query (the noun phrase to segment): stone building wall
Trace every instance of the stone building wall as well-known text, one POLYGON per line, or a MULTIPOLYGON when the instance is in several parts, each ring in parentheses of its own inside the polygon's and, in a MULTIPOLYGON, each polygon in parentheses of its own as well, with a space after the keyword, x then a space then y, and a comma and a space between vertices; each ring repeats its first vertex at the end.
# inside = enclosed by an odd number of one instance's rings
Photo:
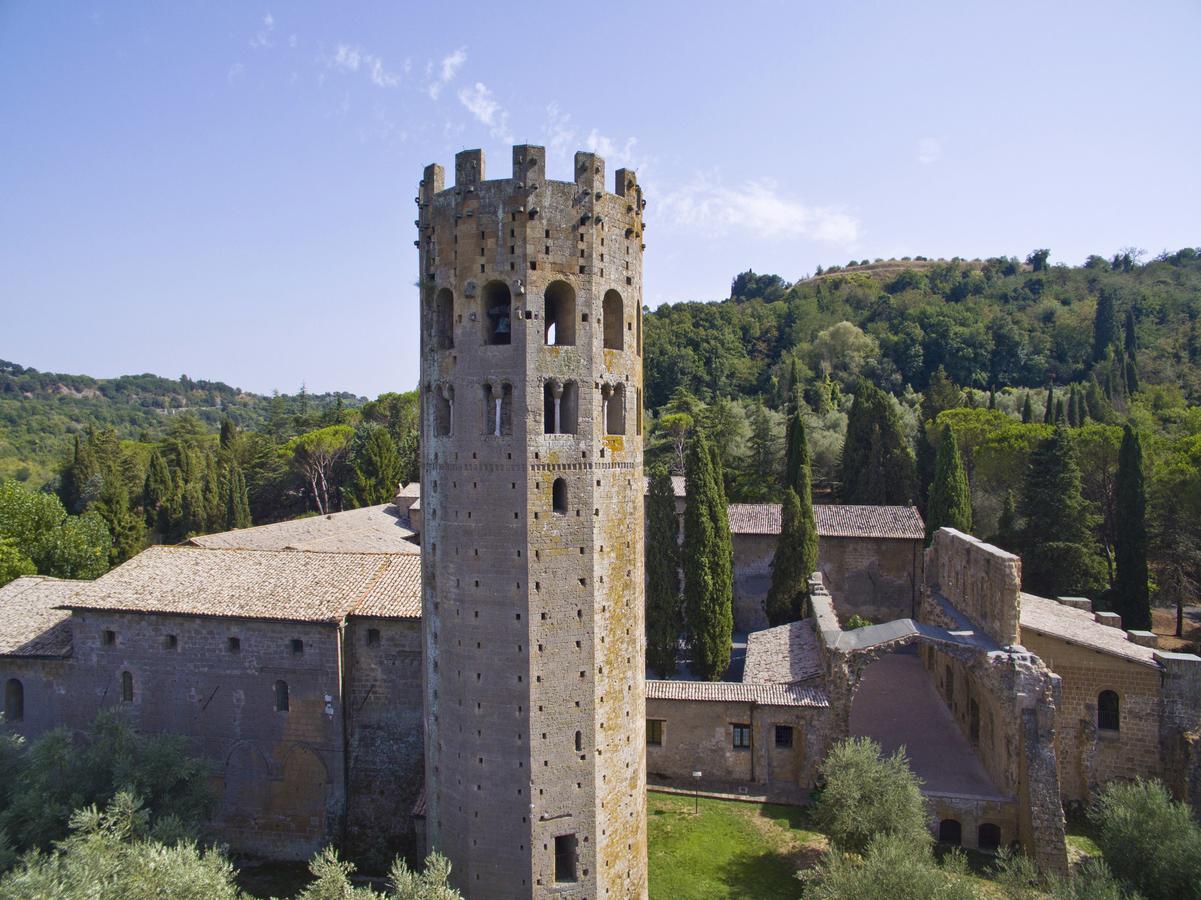
POLYGON ((1159 670, 1028 630, 1023 633, 1023 644, 1042 659, 1062 680, 1062 697, 1056 713, 1056 744, 1062 794, 1069 801, 1089 802, 1096 788, 1110 780, 1162 776, 1160 751, 1161 677, 1159 670), (1120 729, 1116 731, 1098 729, 1097 705, 1100 692, 1106 690, 1117 691, 1120 701, 1120 729))
POLYGON ((346 849, 357 858, 375 861, 384 869, 398 852, 419 855, 410 813, 424 786, 421 637, 419 621, 351 616, 344 631, 345 683, 347 718, 347 800, 346 849))
POLYGON ((486 182, 481 151, 457 154, 454 188, 446 188, 441 166, 427 166, 418 196, 422 323, 422 535, 426 729, 426 822, 430 843, 451 858, 457 883, 470 895, 544 896, 556 890, 556 844, 575 847, 575 890, 586 896, 645 896, 643 534, 641 301, 642 199, 632 172, 618 170, 613 194, 605 191, 603 160, 592 154, 576 154, 573 182, 547 181, 543 147, 514 147, 512 178, 486 182))
POLYGON ((73 657, 56 689, 60 692, 62 723, 85 729, 100 707, 127 707, 140 729, 189 737, 197 754, 213 761, 221 804, 212 829, 235 850, 280 859, 306 859, 340 833, 345 804, 340 633, 331 625, 90 611, 73 614, 73 657), (287 711, 277 711, 277 681, 287 683, 287 711), (132 700, 123 700, 123 675, 127 671, 132 678, 132 700), (238 639, 236 652, 231 649, 230 638, 238 639))
POLYGON ((77 725, 69 712, 75 703, 72 694, 75 687, 70 657, 58 659, 44 658, 0 657, 0 682, 6 687, 11 678, 20 683, 22 716, 18 722, 6 718, 6 727, 28 739, 34 738, 62 724, 77 725))
POLYGON ((826 709, 788 706, 781 707, 742 702, 720 702, 708 700, 648 699, 646 719, 662 721, 662 744, 647 746, 647 778, 654 784, 685 788, 698 786, 691 773, 701 770, 700 788, 712 790, 733 790, 732 785, 757 785, 769 794, 776 787, 790 800, 798 800, 815 784, 816 767, 827 751, 830 739, 826 709), (751 724, 752 746, 748 750, 733 747, 733 724, 751 724), (775 726, 792 727, 792 747, 776 747, 775 726))

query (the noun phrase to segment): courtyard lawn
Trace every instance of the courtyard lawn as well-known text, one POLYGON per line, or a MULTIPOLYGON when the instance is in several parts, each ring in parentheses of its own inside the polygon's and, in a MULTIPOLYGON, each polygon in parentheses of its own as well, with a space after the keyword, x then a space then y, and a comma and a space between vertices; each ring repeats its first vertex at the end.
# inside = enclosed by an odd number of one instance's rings
POLYGON ((798 898, 802 888, 795 872, 812 864, 826 847, 825 837, 806 829, 805 810, 794 807, 700 798, 699 814, 695 814, 693 797, 647 792, 649 875, 649 895, 654 900, 686 900, 690 898, 798 898))

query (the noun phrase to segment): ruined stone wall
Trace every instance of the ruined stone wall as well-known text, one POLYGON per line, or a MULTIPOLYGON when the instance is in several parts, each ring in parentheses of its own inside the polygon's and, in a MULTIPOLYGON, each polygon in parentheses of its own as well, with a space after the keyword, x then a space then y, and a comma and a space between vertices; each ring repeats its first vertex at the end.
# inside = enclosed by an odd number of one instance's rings
POLYGON ((780 788, 789 799, 795 799, 815 784, 816 766, 824 756, 830 740, 827 710, 820 708, 770 706, 740 702, 653 699, 647 701, 647 719, 662 721, 662 744, 647 746, 647 778, 654 784, 676 787, 732 791, 732 786, 758 786, 770 795, 772 788, 780 788), (738 723, 752 725, 751 749, 733 747, 733 724, 738 723), (775 725, 793 727, 792 748, 776 747, 775 725), (698 783, 691 775, 695 770, 704 773, 698 783))
POLYGON ((313 624, 87 611, 73 614, 74 656, 54 689, 60 693, 61 722, 75 728, 86 728, 99 708, 119 706, 128 710, 141 730, 183 735, 191 741, 196 753, 213 761, 221 804, 212 831, 235 850, 280 859, 306 859, 340 833, 345 806, 340 632, 336 627, 313 624), (276 682, 287 683, 288 710, 277 711, 276 682), (132 676, 133 700, 123 701, 123 672, 132 676), (238 640, 236 652, 230 649, 230 637, 238 640))
POLYGON ((386 868, 397 853, 422 856, 415 840, 410 813, 424 785, 421 635, 419 621, 357 617, 351 617, 344 632, 348 756, 346 850, 355 857, 386 868))
POLYGON ((926 555, 924 574, 927 589, 940 594, 1002 646, 1019 644, 1021 571, 1021 561, 1019 557, 950 528, 941 528, 936 532, 926 555))
POLYGON ((1110 780, 1161 776, 1160 749, 1161 675, 1156 669, 1028 630, 1023 633, 1023 644, 1040 657, 1062 680, 1062 695, 1055 722, 1057 756, 1059 762, 1061 789, 1066 800, 1088 803, 1098 786, 1110 780), (1120 702, 1120 730, 1099 730, 1097 708, 1099 694, 1105 690, 1117 691, 1120 702))
POLYGON ((820 537, 818 547, 818 567, 833 598, 839 615, 844 621, 856 613, 876 623, 913 617, 922 582, 923 549, 920 541, 866 538, 820 537))
POLYGON ((482 152, 458 153, 454 188, 446 189, 441 166, 427 167, 418 197, 422 324, 422 476, 427 822, 430 843, 453 860, 455 881, 471 896, 544 896, 565 886, 555 884, 555 838, 573 834, 578 852, 575 889, 585 896, 645 896, 643 534, 641 313, 642 195, 631 172, 618 171, 614 194, 604 191, 604 162, 592 154, 576 154, 574 182, 547 181, 542 147, 514 147, 512 178, 486 182, 482 152))
POLYGON ((1166 782, 1177 798, 1192 805, 1195 816, 1201 818, 1201 659, 1193 654, 1165 652, 1156 652, 1156 659, 1164 670, 1160 732, 1166 782))
MULTIPOLYGON (((912 617, 922 583, 923 552, 920 541, 864 538, 820 537, 818 544, 818 567, 833 598, 839 614, 844 620, 857 613, 875 622, 912 617)), ((778 535, 734 534, 732 538, 734 559, 734 618, 736 630, 750 632, 768 627, 764 605, 771 581, 771 566, 778 540, 778 535)))

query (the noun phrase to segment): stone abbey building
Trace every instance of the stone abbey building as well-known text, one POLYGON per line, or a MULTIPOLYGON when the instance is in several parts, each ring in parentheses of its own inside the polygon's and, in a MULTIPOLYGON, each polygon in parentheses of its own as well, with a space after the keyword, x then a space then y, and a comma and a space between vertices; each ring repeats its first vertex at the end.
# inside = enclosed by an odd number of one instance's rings
POLYGON ((924 524, 912 508, 825 506, 815 509, 820 551, 806 619, 766 629, 761 610, 780 519, 775 505, 731 504, 736 625, 746 656, 722 682, 644 678, 641 261, 644 204, 634 174, 620 169, 609 189, 599 157, 577 153, 572 182, 547 181, 542 147, 514 147, 512 177, 488 181, 480 151, 459 153, 450 188, 439 166, 427 167, 417 196, 420 263, 422 483, 403 487, 392 504, 195 538, 180 547, 153 547, 91 583, 22 577, 0 589, 0 669, 7 725, 30 738, 60 725, 82 734, 101 708, 122 708, 145 730, 180 733, 210 762, 220 803, 211 830, 235 852, 302 860, 331 841, 375 862, 434 846, 452 859, 454 881, 469 897, 645 897, 647 890, 645 790, 700 790, 721 796, 805 803, 831 742, 848 735, 870 736, 889 750, 904 744, 930 804, 932 829, 945 842, 987 850, 1018 844, 1049 871, 1065 868, 1064 807, 1089 801, 1105 782, 1142 775, 1162 778, 1176 795, 1201 809, 1201 657, 1160 651, 1154 634, 1123 630, 1120 621, 1077 598, 1042 598, 1022 592, 1020 558, 946 528, 924 549, 924 524), (875 624, 845 629, 855 613, 875 624))

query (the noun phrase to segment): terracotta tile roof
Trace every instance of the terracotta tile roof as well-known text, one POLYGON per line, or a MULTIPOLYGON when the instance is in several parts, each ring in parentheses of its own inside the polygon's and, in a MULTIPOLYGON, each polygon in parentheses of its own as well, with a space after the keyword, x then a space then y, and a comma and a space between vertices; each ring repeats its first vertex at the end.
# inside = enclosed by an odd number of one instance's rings
MULTIPOLYGON (((859 537, 916 540, 924 539, 924 523, 916 508, 899 506, 860 506, 819 504, 814 506, 815 523, 820 537, 859 537)), ((729 505, 728 513, 732 534, 779 534, 781 526, 780 504, 745 504, 735 503, 729 505)))
POLYGON ((729 702, 755 702, 762 705, 804 707, 829 707, 829 702, 825 692, 814 686, 775 684, 756 684, 733 682, 712 682, 665 680, 646 680, 646 699, 666 700, 729 702))
POLYGON ((796 622, 752 633, 748 636, 743 681, 749 683, 762 683, 791 684, 807 680, 820 675, 821 667, 813 619, 808 618, 796 622))
POLYGON ((63 604, 65 608, 336 623, 362 606, 379 615, 419 616, 419 558, 393 554, 332 553, 168 547, 152 547, 103 576, 63 604))
POLYGON ((394 505, 384 504, 320 516, 307 517, 283 522, 194 537, 186 543, 193 546, 215 549, 278 550, 292 549, 330 552, 393 553, 420 554, 420 547, 412 541, 417 535, 404 526, 394 505))
POLYGON ((1157 667, 1154 648, 1139 645, 1127 639, 1125 631, 1119 628, 1103 625, 1096 621, 1091 613, 1062 604, 1052 600, 1023 592, 1020 596, 1020 627, 1022 631, 1030 631, 1117 657, 1157 667))
POLYGON ((421 580, 421 561, 419 556, 407 555, 397 555, 359 604, 351 611, 351 615, 391 618, 420 618, 422 613, 421 580))
POLYGON ((0 656, 37 657, 62 657, 70 654, 72 643, 69 612, 58 608, 91 583, 56 579, 38 576, 17 578, 0 589, 0 656))
MULTIPOLYGON (((674 496, 677 498, 682 498, 686 497, 686 480, 685 476, 679 475, 672 475, 671 478, 674 496)), ((645 492, 649 494, 650 484, 650 476, 644 478, 645 484, 645 492)))

